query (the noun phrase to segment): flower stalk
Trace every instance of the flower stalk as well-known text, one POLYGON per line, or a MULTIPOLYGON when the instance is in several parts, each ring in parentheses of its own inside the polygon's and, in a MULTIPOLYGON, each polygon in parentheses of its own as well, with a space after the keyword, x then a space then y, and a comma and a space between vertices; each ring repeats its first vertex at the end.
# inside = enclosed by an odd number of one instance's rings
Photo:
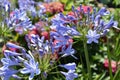
POLYGON ((84 36, 83 42, 84 50, 86 62, 88 72, 88 76, 89 80, 92 80, 91 71, 90 65, 88 52, 87 45, 85 37, 84 36))
POLYGON ((107 39, 107 54, 109 65, 109 70, 110 80, 113 80, 112 69, 111 64, 111 60, 109 47, 109 39, 107 39))

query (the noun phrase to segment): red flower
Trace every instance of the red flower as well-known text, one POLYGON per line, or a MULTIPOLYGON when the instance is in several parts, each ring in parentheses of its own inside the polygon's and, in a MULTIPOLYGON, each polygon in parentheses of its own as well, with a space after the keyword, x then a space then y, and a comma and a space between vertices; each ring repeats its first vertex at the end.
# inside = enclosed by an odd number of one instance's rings
POLYGON ((41 31, 41 36, 44 36, 47 41, 49 38, 49 32, 45 31, 43 31, 42 33, 41 31))
POLYGON ((64 10, 64 5, 62 3, 58 2, 52 2, 50 3, 45 3, 42 5, 46 8, 46 12, 52 13, 52 14, 60 12, 63 12, 64 10))

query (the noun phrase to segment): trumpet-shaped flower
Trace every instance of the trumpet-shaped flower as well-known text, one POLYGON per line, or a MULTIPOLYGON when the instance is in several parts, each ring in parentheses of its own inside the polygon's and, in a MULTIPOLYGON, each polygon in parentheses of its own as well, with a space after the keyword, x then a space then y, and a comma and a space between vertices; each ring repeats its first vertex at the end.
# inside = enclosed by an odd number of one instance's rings
POLYGON ((12 69, 9 68, 5 66, 4 66, 0 68, 0 76, 2 79, 3 80, 9 80, 11 76, 12 78, 12 74, 13 75, 19 72, 19 71, 12 69))
POLYGON ((107 15, 111 14, 110 13, 105 7, 102 7, 98 12, 97 14, 102 16, 107 15))
POLYGON ((68 70, 75 70, 76 66, 76 64, 74 63, 67 63, 69 64, 60 65, 58 66, 63 67, 68 70))
POLYGON ((75 72, 75 70, 70 70, 66 73, 67 72, 62 72, 61 70, 61 72, 64 76, 65 74, 66 80, 75 80, 73 79, 78 77, 78 74, 73 72, 75 72))
POLYGON ((9 57, 5 57, 7 58, 2 58, 1 61, 3 64, 3 65, 7 67, 15 65, 19 65, 19 60, 18 59, 13 57, 11 60, 9 57))
POLYGON ((2 7, 3 7, 6 12, 10 12, 10 7, 11 5, 9 0, 0 0, 0 3, 2 7))
POLYGON ((24 64, 25 68, 21 69, 21 71, 19 71, 23 74, 27 74, 30 73, 29 80, 32 80, 35 74, 38 75, 40 74, 40 70, 39 67, 38 62, 36 63, 34 59, 33 60, 31 56, 31 58, 28 63, 28 61, 25 61, 24 64))
POLYGON ((62 52, 60 52, 64 55, 61 57, 71 56, 75 58, 76 59, 78 58, 73 55, 74 53, 75 55, 75 50, 73 49, 71 43, 66 50, 65 47, 62 47, 62 52))
POLYGON ((93 42, 98 43, 98 39, 100 38, 100 34, 96 34, 98 33, 94 30, 93 32, 93 30, 89 30, 87 35, 85 36, 88 38, 87 43, 90 44, 93 42))

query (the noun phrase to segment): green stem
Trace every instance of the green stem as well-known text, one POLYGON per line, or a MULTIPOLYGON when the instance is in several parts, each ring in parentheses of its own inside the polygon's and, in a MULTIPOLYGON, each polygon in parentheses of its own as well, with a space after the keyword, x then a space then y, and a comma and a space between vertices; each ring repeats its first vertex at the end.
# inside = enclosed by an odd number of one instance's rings
POLYGON ((18 40, 19 36, 19 34, 17 33, 14 39, 16 42, 18 40))
POLYGON ((91 71, 89 59, 88 51, 87 46, 87 45, 85 37, 83 40, 84 50, 86 61, 88 73, 89 74, 88 77, 89 75, 89 80, 92 80, 91 71))
POLYGON ((111 64, 111 60, 109 47, 109 40, 107 40, 107 55, 109 63, 109 68, 110 80, 113 80, 112 69, 111 64))
POLYGON ((41 75, 41 79, 44 80, 46 79, 44 77, 42 73, 41 75))
POLYGON ((60 74, 60 72, 51 72, 48 74, 60 74))
POLYGON ((80 59, 82 66, 82 75, 85 77, 83 78, 87 78, 85 76, 85 72, 84 65, 81 54, 80 55, 80 59))

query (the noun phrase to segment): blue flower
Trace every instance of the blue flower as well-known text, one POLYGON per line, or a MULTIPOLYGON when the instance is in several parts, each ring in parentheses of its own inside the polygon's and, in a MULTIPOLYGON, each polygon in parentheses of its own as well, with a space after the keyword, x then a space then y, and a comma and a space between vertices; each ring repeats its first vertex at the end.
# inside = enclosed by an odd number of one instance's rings
POLYGON ((5 45, 10 48, 14 48, 21 49, 22 47, 12 43, 9 42, 5 45))
POLYGON ((50 51, 50 45, 48 41, 47 39, 45 43, 41 43, 41 48, 39 45, 39 51, 40 57, 41 57, 46 54, 51 54, 50 51))
POLYGON ((48 3, 52 2, 52 0, 42 0, 47 3, 48 3))
POLYGON ((81 34, 75 29, 74 28, 76 27, 71 28, 69 26, 67 32, 69 36, 80 36, 81 34))
POLYGON ((101 19, 101 16, 99 15, 97 15, 94 20, 94 25, 95 27, 94 28, 98 27, 100 19, 101 19))
POLYGON ((35 4, 34 0, 24 0, 26 1, 22 0, 18 0, 18 4, 20 9, 28 11, 26 10, 31 11, 32 11, 31 8, 32 6, 33 8, 35 4))
POLYGON ((27 31, 27 29, 30 30, 32 30, 34 26, 33 24, 32 26, 32 22, 28 19, 27 19, 23 21, 17 24, 16 23, 15 31, 19 33, 20 34, 24 33, 23 32, 23 31, 27 31))
POLYGON ((21 54, 16 52, 8 51, 10 50, 6 50, 5 49, 4 54, 6 57, 13 56, 19 56, 23 54, 21 54))
POLYGON ((55 18, 51 19, 52 23, 52 26, 50 26, 51 30, 54 26, 60 26, 62 24, 68 23, 68 21, 66 21, 62 18, 64 18, 64 15, 60 13, 56 15, 55 14, 55 18))
POLYGON ((96 34, 98 33, 94 30, 93 32, 93 30, 89 30, 87 35, 85 36, 88 38, 87 43, 90 44, 93 42, 98 43, 98 39, 100 38, 100 34, 96 34))
POLYGON ((21 69, 21 71, 19 71, 23 74, 27 74, 30 73, 29 80, 32 80, 35 74, 38 75, 40 74, 40 70, 39 67, 38 62, 36 63, 34 59, 31 57, 32 58, 28 61, 30 62, 26 61, 24 63, 25 68, 21 69))
POLYGON ((40 38, 39 35, 35 35, 33 34, 32 33, 31 38, 30 40, 33 45, 36 46, 42 47, 43 43, 45 38, 43 37, 40 38))
POLYGON ((118 22, 113 20, 114 17, 112 16, 109 22, 106 24, 105 25, 104 29, 108 29, 112 27, 117 28, 115 29, 120 29, 116 26, 118 26, 118 22))
POLYGON ((73 72, 75 72, 75 70, 70 70, 66 73, 67 72, 62 72, 61 70, 61 72, 64 76, 65 74, 66 80, 75 80, 73 79, 78 77, 78 74, 73 72))
POLYGON ((2 79, 3 80, 9 80, 10 78, 11 77, 15 74, 19 72, 19 71, 9 68, 5 66, 4 66, 0 68, 0 76, 2 79))
POLYGON ((17 58, 13 57, 12 58, 6 57, 7 58, 2 58, 1 61, 2 62, 4 66, 9 67, 10 66, 19 65, 19 60, 17 58))
MULTIPOLYGON (((9 48, 13 48, 18 49, 24 54, 23 55, 26 55, 26 50, 22 47, 12 43, 9 42, 5 45, 9 48)), ((11 55, 22 55, 22 54, 16 53, 18 52, 7 51, 5 52, 9 54, 12 53, 11 55)))
POLYGON ((20 34, 22 34, 24 31, 33 29, 35 27, 31 24, 33 23, 31 22, 29 17, 28 17, 26 12, 23 10, 20 9, 16 9, 13 11, 13 15, 10 15, 10 17, 6 19, 6 23, 9 28, 11 28, 16 29, 14 30, 20 34))
POLYGON ((34 52, 39 54, 40 57, 43 57, 44 54, 50 54, 51 46, 50 47, 50 43, 47 39, 46 41, 44 36, 41 37, 38 35, 31 34, 31 36, 30 34, 31 38, 28 38, 28 35, 26 35, 26 39, 29 47, 31 49, 32 47, 32 51, 34 54, 34 52), (34 48, 36 49, 33 49, 34 48))
POLYGON ((100 16, 108 15, 111 13, 104 7, 103 7, 98 11, 97 15, 102 15, 100 16))
POLYGON ((64 19, 64 22, 71 23, 69 22, 73 21, 78 19, 73 16, 69 15, 64 15, 61 13, 60 12, 60 17, 63 21, 64 19))
POLYGON ((46 14, 43 14, 46 12, 46 8, 40 3, 38 3, 38 5, 40 8, 38 11, 38 16, 41 17, 46 14))
POLYGON ((69 64, 60 65, 58 66, 63 67, 68 70, 75 70, 76 66, 76 64, 74 63, 67 63, 69 64))
POLYGON ((62 57, 71 56, 76 59, 78 58, 73 55, 74 53, 75 55, 75 51, 72 47, 72 44, 70 44, 67 48, 67 50, 65 46, 62 47, 62 52, 61 53, 63 54, 62 57))
POLYGON ((10 8, 11 4, 10 4, 9 0, 4 0, 0 1, 0 3, 3 3, 1 4, 4 9, 6 12, 10 12, 10 8))

